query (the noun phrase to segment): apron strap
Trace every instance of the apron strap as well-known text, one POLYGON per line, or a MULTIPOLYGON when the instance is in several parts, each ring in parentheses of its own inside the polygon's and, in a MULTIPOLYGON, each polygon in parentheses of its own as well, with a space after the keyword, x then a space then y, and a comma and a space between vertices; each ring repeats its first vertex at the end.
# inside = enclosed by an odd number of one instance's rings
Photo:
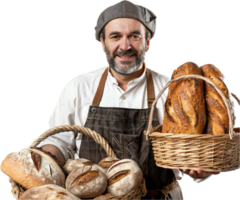
MULTIPOLYGON (((92 103, 93 106, 99 106, 102 96, 105 84, 108 74, 108 68, 106 68, 101 78, 96 92, 92 103)), ((147 83, 147 95, 148 107, 150 108, 154 100, 155 100, 154 89, 152 75, 149 69, 147 67, 146 71, 147 83)), ((145 63, 143 63, 143 67, 145 68, 145 63)))
POLYGON ((148 108, 150 108, 152 104, 155 99, 154 90, 152 75, 149 69, 147 67, 146 71, 147 81, 147 94, 148 108))
POLYGON ((160 195, 161 197, 161 199, 165 199, 166 200, 168 196, 168 193, 172 190, 178 187, 178 185, 177 181, 176 181, 172 182, 172 183, 168 185, 163 187, 163 188, 159 190, 160 189, 148 189, 147 192, 148 190, 147 194, 150 196, 151 196, 152 199, 159 199, 160 195))
POLYGON ((108 73, 108 68, 106 68, 101 78, 96 92, 92 103, 93 106, 99 106, 102 96, 104 88, 108 73))

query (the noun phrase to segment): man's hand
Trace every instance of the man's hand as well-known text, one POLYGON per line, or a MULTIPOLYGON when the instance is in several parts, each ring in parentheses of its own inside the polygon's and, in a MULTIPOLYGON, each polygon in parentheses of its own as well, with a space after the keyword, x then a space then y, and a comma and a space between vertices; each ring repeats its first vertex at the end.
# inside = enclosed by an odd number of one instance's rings
POLYGON ((43 148, 42 149, 49 152, 53 155, 57 157, 57 158, 60 163, 60 164, 62 168, 65 163, 65 159, 62 153, 56 146, 52 145, 45 145, 41 147, 43 148))
POLYGON ((181 169, 179 170, 186 174, 192 177, 193 178, 206 178, 211 175, 213 174, 216 175, 220 173, 221 172, 208 172, 201 170, 191 170, 189 169, 185 170, 181 170, 181 169))

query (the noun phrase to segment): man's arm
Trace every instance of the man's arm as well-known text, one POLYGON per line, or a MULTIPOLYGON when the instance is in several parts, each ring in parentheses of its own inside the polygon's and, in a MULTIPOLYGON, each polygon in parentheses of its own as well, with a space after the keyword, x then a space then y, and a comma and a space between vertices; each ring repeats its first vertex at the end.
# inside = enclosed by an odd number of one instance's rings
POLYGON ((60 149, 56 147, 56 146, 48 144, 48 145, 41 146, 43 147, 41 148, 45 151, 48 151, 49 152, 55 156, 56 156, 57 160, 60 162, 60 166, 63 167, 65 163, 65 159, 62 152, 59 150, 60 149))

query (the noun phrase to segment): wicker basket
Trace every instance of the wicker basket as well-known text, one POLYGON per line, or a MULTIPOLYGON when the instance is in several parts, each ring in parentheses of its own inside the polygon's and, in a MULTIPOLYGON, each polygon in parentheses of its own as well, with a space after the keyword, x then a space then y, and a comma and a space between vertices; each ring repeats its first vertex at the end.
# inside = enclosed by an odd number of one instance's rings
MULTIPOLYGON (((32 149, 31 148, 35 147, 42 141, 48 137, 52 135, 54 135, 61 132, 73 131, 76 137, 78 133, 82 133, 87 135, 91 137, 95 140, 95 142, 101 145, 104 149, 109 157, 116 157, 116 156, 114 152, 104 138, 100 135, 94 131, 88 128, 83 127, 74 125, 67 125, 63 126, 58 126, 50 129, 37 138, 30 146, 29 148, 33 151, 37 151, 42 156, 50 162, 58 171, 61 176, 62 182, 62 187, 65 187, 65 176, 62 170, 55 162, 52 158, 38 150, 32 149)), ((109 198, 105 198, 108 199, 112 199, 116 200, 123 199, 127 200, 128 199, 141 199, 141 197, 145 196, 147 191, 145 185, 145 180, 143 179, 140 185, 137 189, 132 191, 126 195, 122 196, 116 196, 109 198)), ((24 191, 24 190, 17 182, 13 181, 12 182, 12 192, 15 198, 17 199, 21 196, 24 191)))
POLYGON ((195 75, 187 75, 185 76, 179 77, 168 82, 160 92, 156 98, 152 105, 149 123, 146 133, 146 137, 150 137, 152 143, 155 161, 157 166, 165 168, 176 169, 192 169, 196 170, 199 169, 210 172, 218 172, 229 171, 237 169, 240 167, 240 139, 239 128, 233 129, 232 114, 233 113, 231 105, 223 93, 216 84, 203 76, 195 75), (157 102, 160 97, 170 84, 179 80, 180 79, 185 79, 187 78, 196 78, 201 79, 210 84, 216 89, 223 99, 228 111, 229 121, 229 134, 220 135, 198 134, 184 134, 162 133, 161 126, 152 128, 152 121, 154 109, 157 102))

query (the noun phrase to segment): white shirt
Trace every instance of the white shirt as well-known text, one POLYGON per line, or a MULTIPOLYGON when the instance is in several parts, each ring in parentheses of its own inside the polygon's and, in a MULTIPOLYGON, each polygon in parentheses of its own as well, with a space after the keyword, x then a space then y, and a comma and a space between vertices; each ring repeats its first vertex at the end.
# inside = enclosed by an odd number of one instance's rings
MULTIPOLYGON (((50 119, 50 127, 53 127, 63 125, 75 125, 84 126, 88 115, 89 106, 91 106, 101 77, 106 68, 101 68, 101 69, 85 74, 78 76, 67 84, 60 97, 57 105, 50 119)), ((125 91, 120 88, 117 81, 109 71, 108 73, 101 101, 99 107, 107 107, 130 108, 141 109, 148 108, 147 99, 146 74, 146 68, 144 72, 140 77, 133 80, 128 83, 128 89, 125 91)), ((54 145, 61 150, 66 160, 76 158, 78 158, 81 141, 81 135, 80 133, 75 141, 73 132, 63 132, 50 137, 41 142, 39 146, 50 144, 54 145)), ((157 73, 151 70, 153 80, 155 97, 160 92, 163 87, 170 79, 165 76, 157 73)), ((164 104, 166 97, 166 91, 159 99, 156 106, 158 111, 158 118, 160 125, 163 122, 164 104)), ((173 172, 178 180, 182 179, 182 174, 178 169, 174 169, 173 172)))

